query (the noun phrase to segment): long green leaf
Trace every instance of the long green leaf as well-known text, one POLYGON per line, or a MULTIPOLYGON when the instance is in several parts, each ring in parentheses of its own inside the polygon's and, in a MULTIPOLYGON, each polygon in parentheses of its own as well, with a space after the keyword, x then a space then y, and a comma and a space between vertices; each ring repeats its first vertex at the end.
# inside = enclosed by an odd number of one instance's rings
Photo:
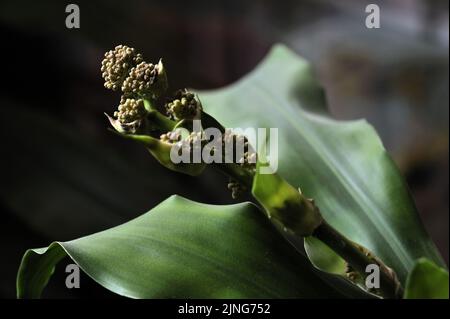
MULTIPOLYGON (((24 256, 17 278, 17 293, 20 298, 38 298, 51 275, 55 264, 66 255, 70 256, 87 274, 104 287, 121 295, 136 298, 209 298, 310 297, 346 297, 316 275, 309 262, 294 250, 278 233, 270 223, 253 204, 247 203, 224 206, 209 205, 193 202, 177 196, 172 196, 149 212, 118 227, 68 242, 55 242, 46 249, 28 250, 24 256)), ((364 296, 354 291, 353 296, 364 296)))
POLYGON ((417 258, 424 256, 443 266, 443 262, 434 245, 424 230, 406 185, 395 165, 386 152, 374 129, 364 120, 344 122, 331 119, 327 114, 323 91, 315 80, 308 63, 284 46, 279 45, 274 47, 266 59, 250 74, 233 85, 216 91, 199 93, 205 110, 229 128, 272 127, 279 129, 279 174, 295 187, 300 187, 305 195, 314 199, 327 221, 352 240, 368 248, 395 270, 403 283, 417 258))

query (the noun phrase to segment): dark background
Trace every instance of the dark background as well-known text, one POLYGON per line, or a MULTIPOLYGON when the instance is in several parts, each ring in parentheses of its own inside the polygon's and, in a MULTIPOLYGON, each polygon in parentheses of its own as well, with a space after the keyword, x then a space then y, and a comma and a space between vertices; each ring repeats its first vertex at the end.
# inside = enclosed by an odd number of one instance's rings
MULTIPOLYGON (((65 24, 67 1, 15 1, 0 1, 1 74, 0 97, 1 150, 0 201, 1 266, 0 297, 14 298, 16 273, 23 253, 28 248, 46 246, 54 240, 68 240, 116 225, 143 213, 174 193, 207 203, 229 203, 234 201, 226 190, 226 179, 210 171, 200 178, 190 178, 164 170, 141 148, 120 139, 108 132, 103 112, 113 112, 119 97, 104 89, 99 69, 103 53, 120 43, 137 48, 149 62, 163 57, 173 87, 215 88, 231 83, 250 71, 276 42, 283 42, 311 61, 326 90, 332 115, 340 119, 367 118, 375 127, 408 181, 425 226, 448 263, 448 116, 449 104, 448 85, 449 13, 447 0, 369 1, 293 0, 227 1, 74 1, 81 10, 81 29, 66 29, 65 24), (381 29, 365 28, 365 5, 374 2, 381 7, 381 29)), ((62 262, 44 295, 48 297, 109 297, 113 296, 83 276, 81 289, 70 291, 64 287, 64 268, 67 263, 62 262)))

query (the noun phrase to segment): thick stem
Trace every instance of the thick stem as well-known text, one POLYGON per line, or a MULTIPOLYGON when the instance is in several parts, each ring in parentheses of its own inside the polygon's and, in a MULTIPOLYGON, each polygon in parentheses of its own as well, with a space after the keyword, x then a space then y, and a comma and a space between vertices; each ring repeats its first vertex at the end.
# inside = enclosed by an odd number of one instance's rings
POLYGON ((365 278, 368 274, 366 272, 366 267, 371 264, 375 264, 379 266, 380 272, 380 285, 379 290, 384 298, 401 298, 403 294, 403 289, 394 272, 380 261, 380 260, 366 251, 360 246, 350 240, 336 230, 325 221, 314 231, 313 236, 317 238, 326 244, 345 260, 348 264, 365 278))
MULTIPOLYGON (((388 267, 378 258, 361 246, 351 241, 324 220, 314 231, 313 236, 319 239, 327 245, 340 256, 356 271, 365 279, 368 274, 366 271, 366 267, 371 264, 375 264, 379 266, 380 272, 380 284, 379 291, 384 298, 401 298, 403 294, 403 289, 394 271, 388 267)), ((253 174, 242 168, 236 164, 213 164, 214 167, 226 175, 236 180, 246 187, 249 192, 252 188, 253 174)))
POLYGON ((153 110, 149 112, 148 113, 147 118, 148 118, 150 122, 165 132, 168 132, 173 130, 176 124, 177 123, 169 119, 163 115, 158 111, 153 110))
POLYGON ((156 106, 155 105, 155 101, 150 100, 148 99, 144 99, 144 106, 146 110, 148 113, 147 117, 150 122, 161 130, 165 131, 166 132, 173 130, 175 126, 177 123, 176 122, 171 120, 164 115, 160 113, 156 106))

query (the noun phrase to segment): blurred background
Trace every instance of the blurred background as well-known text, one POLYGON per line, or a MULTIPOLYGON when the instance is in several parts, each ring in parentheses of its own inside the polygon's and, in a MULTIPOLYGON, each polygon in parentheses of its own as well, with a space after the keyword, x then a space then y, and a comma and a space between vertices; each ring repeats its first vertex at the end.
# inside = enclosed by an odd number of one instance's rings
MULTIPOLYGON (((208 203, 233 203, 226 189, 226 179, 209 171, 200 178, 190 178, 164 170, 142 148, 116 137, 106 130, 107 123, 102 112, 112 112, 117 105, 119 97, 104 89, 99 69, 104 52, 121 43, 137 48, 151 62, 163 56, 173 87, 215 88, 231 83, 249 72, 265 55, 274 43, 283 42, 310 61, 326 90, 331 112, 338 119, 366 118, 372 123, 408 181, 425 226, 448 264, 449 222, 448 178, 449 114, 449 2, 445 0, 340 1, 322 0, 198 1, 142 0, 114 1, 71 1, 80 7, 81 24, 79 29, 67 29, 65 25, 67 1, 55 0, 36 1, 2 0, 0 4, 1 70, 4 77, 0 87, 0 132, 3 145, 0 160, 0 235, 1 255, 0 298, 15 298, 15 277, 22 255, 27 248, 46 246, 53 240, 69 240, 119 224, 145 212, 173 193, 208 203), (367 29, 365 8, 368 3, 377 3, 381 10, 381 29, 367 29)), ((43 296, 52 298, 109 297, 114 296, 82 277, 83 289, 69 290, 64 287, 64 266, 62 261, 43 296)))

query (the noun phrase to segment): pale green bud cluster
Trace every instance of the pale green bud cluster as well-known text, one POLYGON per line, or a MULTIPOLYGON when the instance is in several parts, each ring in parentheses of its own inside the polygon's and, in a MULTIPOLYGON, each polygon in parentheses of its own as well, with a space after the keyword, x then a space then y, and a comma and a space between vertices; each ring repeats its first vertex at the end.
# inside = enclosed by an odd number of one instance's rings
POLYGON ((250 170, 255 170, 256 168, 257 155, 249 143, 247 139, 244 135, 235 134, 230 130, 226 128, 223 138, 223 149, 227 143, 233 143, 233 145, 242 145, 243 143, 244 149, 244 153, 242 157, 236 163, 250 170))
POLYGON ((163 142, 173 144, 171 143, 179 142, 181 137, 181 133, 176 130, 161 135, 159 139, 163 142))
POLYGON ((107 52, 102 62, 101 71, 105 81, 104 86, 108 89, 116 91, 121 89, 124 94, 129 97, 152 99, 156 99, 166 91, 168 86, 167 81, 167 77, 161 60, 155 65, 144 61, 141 54, 135 52, 135 49, 123 45, 119 45, 113 50, 107 52))
POLYGON ((202 106, 200 102, 193 93, 189 92, 187 89, 177 91, 172 101, 166 104, 166 111, 170 118, 174 120, 193 119, 199 115, 202 110, 202 106))
POLYGON ((186 147, 192 147, 196 148, 201 147, 202 143, 205 142, 204 136, 203 132, 194 132, 196 131, 192 132, 185 138, 181 140, 182 145, 186 147))
POLYGON ((144 103, 142 99, 136 99, 126 98, 122 97, 120 103, 118 107, 118 111, 114 112, 114 116, 123 124, 130 123, 142 120, 146 116, 147 112, 145 108, 144 103))
POLYGON ((118 45, 112 50, 105 53, 101 68, 102 76, 105 81, 104 85, 107 89, 116 90, 120 89, 124 80, 128 75, 129 71, 135 66, 143 61, 142 55, 135 52, 135 49, 127 46, 122 45, 118 45))
POLYGON ((130 95, 138 95, 145 96, 151 94, 153 84, 155 83, 158 75, 158 72, 156 66, 150 63, 142 62, 131 69, 128 76, 123 83, 122 90, 125 94, 130 95))
POLYGON ((171 135, 165 134, 165 136, 161 136, 166 140, 164 141, 168 142, 177 144, 180 153, 182 152, 186 152, 191 154, 195 151, 199 150, 201 151, 203 143, 205 142, 205 140, 203 132, 194 132, 190 132, 190 134, 182 139, 181 135, 177 135, 177 133, 171 135))

